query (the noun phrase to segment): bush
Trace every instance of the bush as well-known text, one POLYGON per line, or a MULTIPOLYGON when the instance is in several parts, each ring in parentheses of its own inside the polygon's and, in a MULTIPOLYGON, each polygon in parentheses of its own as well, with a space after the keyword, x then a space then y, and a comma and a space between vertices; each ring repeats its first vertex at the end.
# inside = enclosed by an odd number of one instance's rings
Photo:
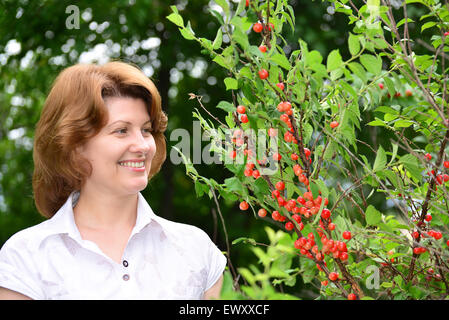
POLYGON ((436 0, 379 1, 368 0, 366 4, 356 6, 352 1, 327 1, 337 14, 344 14, 349 19, 347 44, 351 57, 344 58, 337 47, 325 58, 301 39, 288 44, 283 35, 295 29, 295 13, 287 1, 241 1, 237 3, 215 0, 223 12, 211 11, 221 25, 214 40, 199 37, 173 5, 168 19, 177 25, 183 38, 197 41, 211 60, 227 70, 228 76, 223 80, 231 95, 230 101, 222 101, 216 107, 228 112, 224 123, 205 108, 199 95, 191 95, 212 118, 206 119, 197 111, 193 115, 200 120, 202 127, 213 139, 210 150, 218 154, 222 165, 235 175, 222 183, 200 175, 185 156, 186 172, 194 181, 198 197, 207 194, 218 204, 219 197, 240 202, 241 211, 253 211, 254 218, 265 220, 277 229, 265 228, 271 244, 263 245, 253 239, 243 237, 233 241, 249 243, 260 260, 261 270, 255 265, 234 269, 230 263, 222 296, 226 298, 273 299, 296 298, 302 295, 278 292, 279 284, 294 286, 297 278, 318 288, 317 299, 443 299, 449 295, 448 279, 447 228, 449 209, 447 187, 449 162, 446 153, 449 136, 449 97, 447 67, 449 44, 449 9, 444 2, 436 0), (246 283, 239 287, 237 272, 246 283))

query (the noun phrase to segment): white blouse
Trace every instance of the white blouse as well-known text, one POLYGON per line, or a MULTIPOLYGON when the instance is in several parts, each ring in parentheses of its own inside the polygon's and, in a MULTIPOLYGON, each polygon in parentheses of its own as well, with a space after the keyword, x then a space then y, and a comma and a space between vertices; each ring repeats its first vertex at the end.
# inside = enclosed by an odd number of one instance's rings
POLYGON ((204 231, 194 226, 173 222, 156 216, 143 196, 139 192, 138 199, 137 219, 123 255, 123 260, 120 264, 105 255, 94 242, 82 239, 74 220, 73 208, 78 200, 79 192, 73 192, 64 204, 53 217, 39 224, 15 233, 0 249, 0 286, 23 294, 33 299, 178 299, 202 299, 204 294, 221 276, 226 265, 226 258, 204 231))

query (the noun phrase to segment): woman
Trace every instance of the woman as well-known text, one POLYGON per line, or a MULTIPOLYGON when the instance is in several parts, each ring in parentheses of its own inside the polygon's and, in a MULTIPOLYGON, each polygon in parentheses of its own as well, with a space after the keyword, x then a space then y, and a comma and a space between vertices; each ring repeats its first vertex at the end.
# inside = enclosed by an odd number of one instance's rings
POLYGON ((79 64, 65 69, 56 79, 46 101, 36 129, 33 157, 34 161, 33 188, 38 212, 50 219, 14 234, 0 250, 0 299, 186 299, 219 298, 226 259, 205 232, 193 226, 172 222, 156 216, 140 192, 160 169, 166 158, 166 146, 164 134, 168 120, 161 108, 160 96, 154 84, 138 68, 122 62, 111 62, 101 66, 79 64))

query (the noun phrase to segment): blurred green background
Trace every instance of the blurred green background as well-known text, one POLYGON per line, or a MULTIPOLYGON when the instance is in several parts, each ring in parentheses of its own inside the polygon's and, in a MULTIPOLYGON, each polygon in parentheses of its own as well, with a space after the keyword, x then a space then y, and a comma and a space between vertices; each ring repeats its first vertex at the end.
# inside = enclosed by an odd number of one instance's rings
MULTIPOLYGON (((131 0, 127 1, 107 0, 84 1, 38 0, 0 0, 0 247, 13 233, 43 221, 34 206, 31 182, 33 167, 32 152, 34 129, 52 82, 62 69, 79 62, 94 62, 103 63, 114 58, 135 63, 154 81, 162 96, 163 107, 170 121, 166 132, 167 144, 167 159, 160 172, 143 192, 156 214, 171 220, 195 225, 206 231, 222 251, 227 249, 222 224, 217 214, 215 202, 206 195, 197 199, 193 182, 185 174, 184 164, 174 165, 170 160, 171 147, 180 141, 170 141, 170 133, 177 128, 184 128, 192 134, 193 122, 192 112, 196 107, 203 113, 196 100, 189 100, 188 93, 194 93, 203 96, 203 104, 224 122, 225 112, 214 107, 222 100, 231 100, 231 93, 226 91, 223 80, 227 76, 218 65, 209 63, 210 58, 202 53, 199 45, 182 38, 176 26, 165 18, 171 13, 170 5, 176 5, 185 21, 190 20, 193 30, 202 37, 214 39, 218 26, 216 19, 209 13, 210 9, 221 10, 213 1, 185 0, 171 2, 156 0, 131 0), (74 12, 69 9, 74 4, 80 11, 79 29, 69 29, 66 25, 67 20, 74 12)), ((345 17, 334 13, 333 8, 327 2, 304 0, 293 0, 288 3, 294 8, 296 16, 295 33, 284 34, 291 45, 283 48, 287 53, 297 49, 298 38, 305 40, 311 49, 319 50, 324 57, 333 49, 339 48, 344 60, 348 57, 346 46, 349 29, 345 17)), ((253 218, 252 213, 241 213, 237 203, 230 203, 220 198, 220 207, 224 216, 230 241, 243 236, 254 238, 259 242, 267 242, 264 227, 271 222, 253 218)), ((257 263, 257 259, 244 243, 231 247, 231 259, 235 267, 257 263)), ((220 182, 232 175, 219 166, 196 164, 196 168, 201 175, 211 177, 220 182)))

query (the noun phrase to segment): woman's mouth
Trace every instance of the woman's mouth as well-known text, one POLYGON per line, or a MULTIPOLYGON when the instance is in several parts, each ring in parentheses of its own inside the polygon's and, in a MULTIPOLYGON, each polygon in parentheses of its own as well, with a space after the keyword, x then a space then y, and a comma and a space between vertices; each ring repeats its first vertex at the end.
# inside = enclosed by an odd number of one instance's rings
POLYGON ((133 171, 141 172, 145 171, 145 161, 122 161, 118 163, 121 166, 129 169, 133 171))

